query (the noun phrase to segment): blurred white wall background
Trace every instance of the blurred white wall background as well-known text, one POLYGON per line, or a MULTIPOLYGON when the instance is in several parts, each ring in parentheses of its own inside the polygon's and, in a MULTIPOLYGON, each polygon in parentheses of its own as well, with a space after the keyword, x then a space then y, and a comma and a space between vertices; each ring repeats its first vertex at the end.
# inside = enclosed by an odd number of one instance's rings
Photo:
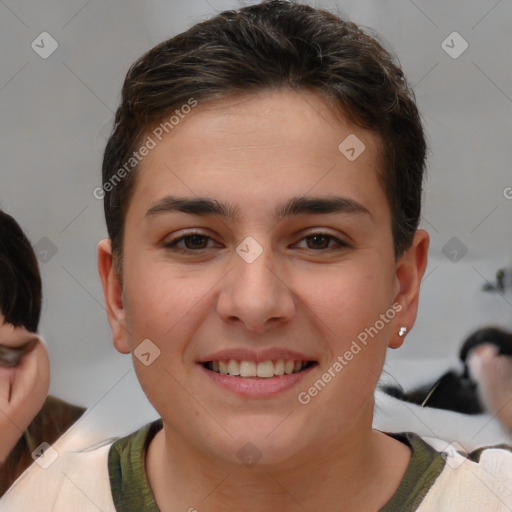
MULTIPOLYGON (((116 396, 128 407, 133 400, 151 416, 151 409, 133 382, 135 377, 129 357, 118 354, 112 346, 96 264, 96 243, 106 235, 101 202, 93 197, 93 190, 101 184, 100 168, 103 148, 119 98, 123 78, 131 62, 153 46, 220 10, 238 7, 242 2, 207 0, 172 1, 96 0, 40 1, 0 0, 0 207, 16 217, 38 250, 44 285, 44 306, 40 330, 48 342, 52 369, 51 394, 87 406, 116 402, 116 396), (48 58, 42 59, 30 45, 43 32, 48 32, 59 46, 48 58)), ((436 377, 455 361, 460 341, 475 328, 492 322, 512 329, 512 294, 481 293, 485 280, 493 282, 496 268, 512 264, 512 190, 511 153, 512 115, 512 68, 510 58, 512 39, 512 4, 506 1, 384 0, 323 1, 314 4, 342 14, 379 32, 397 54, 409 80, 413 84, 428 133, 431 151, 422 226, 431 233, 430 261, 422 288, 419 317, 403 348, 390 354, 386 369, 404 385, 436 377), (448 241, 455 237, 468 249, 455 254, 448 241), (467 41, 468 49, 453 59, 467 41)), ((44 52, 52 48, 46 35, 44 52)))

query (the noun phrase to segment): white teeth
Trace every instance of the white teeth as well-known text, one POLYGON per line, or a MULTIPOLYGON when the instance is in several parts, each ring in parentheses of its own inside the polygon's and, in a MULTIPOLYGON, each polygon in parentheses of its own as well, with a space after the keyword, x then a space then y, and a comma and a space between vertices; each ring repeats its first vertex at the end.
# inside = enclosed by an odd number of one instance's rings
POLYGON ((250 377, 269 378, 286 374, 298 373, 307 365, 308 361, 299 361, 279 359, 275 361, 269 360, 257 363, 253 361, 240 361, 233 359, 228 360, 211 361, 209 368, 215 372, 226 375, 245 377, 250 377))
POLYGON ((280 359, 276 361, 276 362, 274 365, 274 374, 279 376, 284 374, 284 360, 280 359))
POLYGON ((241 377, 255 377, 257 376, 256 369, 256 363, 252 361, 242 361, 240 364, 240 371, 239 373, 241 377))
POLYGON ((258 363, 257 368, 257 376, 260 377, 265 378, 269 378, 274 376, 274 365, 272 361, 264 361, 266 362, 262 362, 258 363))
POLYGON ((284 368, 284 372, 287 374, 289 374, 293 373, 295 365, 294 361, 292 360, 287 360, 285 363, 284 368))
POLYGON ((231 359, 228 363, 227 368, 229 375, 233 375, 235 376, 240 375, 240 365, 237 360, 231 359))
POLYGON ((226 375, 228 374, 228 370, 226 361, 221 360, 220 362, 219 360, 219 372, 222 374, 226 375))

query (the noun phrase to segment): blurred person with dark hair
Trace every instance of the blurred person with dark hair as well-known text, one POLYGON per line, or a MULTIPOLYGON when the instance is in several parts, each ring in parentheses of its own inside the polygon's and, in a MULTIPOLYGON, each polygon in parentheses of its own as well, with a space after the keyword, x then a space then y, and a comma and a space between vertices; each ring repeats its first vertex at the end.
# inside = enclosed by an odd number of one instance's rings
POLYGON ((16 479, 34 460, 32 454, 42 442, 52 443, 73 423, 79 418, 85 409, 67 403, 48 394, 50 379, 50 364, 44 340, 37 334, 42 302, 42 284, 36 257, 29 241, 13 217, 0 210, 0 440, 0 497, 16 479))

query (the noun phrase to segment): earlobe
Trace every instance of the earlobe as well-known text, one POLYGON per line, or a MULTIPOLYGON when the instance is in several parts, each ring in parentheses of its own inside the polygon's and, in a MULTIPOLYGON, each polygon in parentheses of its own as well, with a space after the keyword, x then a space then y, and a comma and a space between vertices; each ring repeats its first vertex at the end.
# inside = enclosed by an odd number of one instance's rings
POLYGON ((98 269, 102 283, 108 319, 112 332, 114 345, 119 352, 126 354, 130 352, 130 348, 126 325, 126 316, 123 298, 123 289, 121 281, 114 268, 113 261, 111 241, 107 238, 98 243, 98 269))
POLYGON ((395 283, 395 303, 399 303, 401 307, 400 313, 396 315, 390 336, 389 343, 389 348, 399 348, 404 342, 406 333, 410 331, 414 324, 416 319, 418 307, 420 287, 422 279, 426 269, 429 243, 429 236, 427 232, 423 230, 417 230, 414 237, 412 245, 399 259, 396 266, 395 283))

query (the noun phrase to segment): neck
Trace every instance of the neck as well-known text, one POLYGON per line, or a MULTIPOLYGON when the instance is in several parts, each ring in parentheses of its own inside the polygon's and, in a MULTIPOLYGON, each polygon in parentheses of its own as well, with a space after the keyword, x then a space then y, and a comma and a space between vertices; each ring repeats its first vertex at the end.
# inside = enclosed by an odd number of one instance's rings
POLYGON ((371 428, 373 404, 350 431, 328 443, 324 443, 277 465, 256 465, 249 467, 220 460, 200 453, 173 430, 165 428, 157 434, 150 444, 146 459, 148 478, 159 508, 163 512, 178 510, 209 512, 217 512, 233 509, 249 512, 266 512, 271 509, 286 512, 298 511, 300 507, 306 510, 378 511, 392 496, 403 477, 410 459, 410 451, 405 445, 371 428))

